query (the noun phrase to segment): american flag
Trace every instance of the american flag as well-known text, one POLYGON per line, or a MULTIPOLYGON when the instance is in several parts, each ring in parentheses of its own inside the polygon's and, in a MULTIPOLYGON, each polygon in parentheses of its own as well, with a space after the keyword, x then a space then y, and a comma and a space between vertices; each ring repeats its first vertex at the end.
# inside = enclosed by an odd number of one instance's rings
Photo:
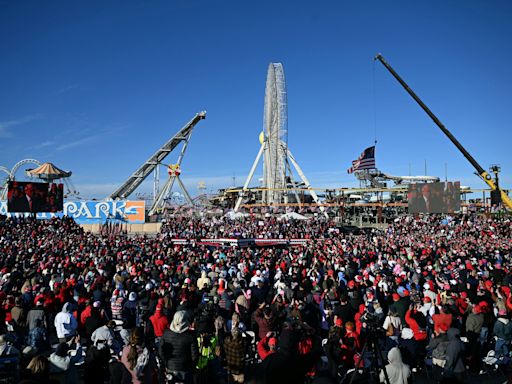
POLYGON ((375 146, 372 146, 365 149, 361 154, 357 160, 352 161, 352 166, 346 171, 350 174, 357 170, 368 169, 375 169, 375 146))

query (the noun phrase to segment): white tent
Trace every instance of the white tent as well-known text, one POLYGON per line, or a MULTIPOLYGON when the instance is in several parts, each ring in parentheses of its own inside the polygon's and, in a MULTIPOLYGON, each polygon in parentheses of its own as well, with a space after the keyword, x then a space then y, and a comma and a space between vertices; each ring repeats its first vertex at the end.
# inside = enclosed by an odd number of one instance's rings
POLYGON ((280 216, 280 219, 288 220, 292 219, 297 220, 308 220, 308 218, 307 217, 295 212, 289 212, 280 216))
POLYGON ((240 212, 228 211, 225 215, 225 217, 227 217, 232 220, 239 219, 249 216, 249 214, 247 213, 240 212))

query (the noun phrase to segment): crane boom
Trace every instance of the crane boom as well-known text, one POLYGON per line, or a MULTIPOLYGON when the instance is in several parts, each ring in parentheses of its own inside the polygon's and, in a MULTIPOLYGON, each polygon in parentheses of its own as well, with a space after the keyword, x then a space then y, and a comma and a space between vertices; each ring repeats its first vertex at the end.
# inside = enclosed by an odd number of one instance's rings
POLYGON ((395 71, 387 62, 381 54, 377 54, 373 60, 379 60, 384 66, 428 115, 441 130, 459 150, 464 156, 473 166, 476 170, 478 175, 491 189, 493 191, 499 190, 502 201, 509 209, 512 209, 512 201, 505 192, 498 187, 488 172, 483 169, 480 165, 453 135, 427 106, 423 102, 400 76, 395 71))
POLYGON ((198 122, 206 117, 206 112, 203 111, 198 113, 178 132, 146 161, 114 192, 108 197, 112 199, 126 199, 149 175, 179 143, 187 139, 193 128, 198 122))

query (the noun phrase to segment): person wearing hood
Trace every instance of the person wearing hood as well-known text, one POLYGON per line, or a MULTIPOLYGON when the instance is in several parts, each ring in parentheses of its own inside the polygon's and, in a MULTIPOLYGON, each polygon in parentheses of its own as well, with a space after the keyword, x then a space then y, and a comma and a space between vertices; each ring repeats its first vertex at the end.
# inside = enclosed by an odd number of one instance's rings
POLYGON ((155 340, 157 347, 165 329, 169 326, 169 322, 163 311, 162 305, 156 307, 155 313, 148 319, 151 321, 155 335, 155 340))
POLYGON ((62 311, 57 314, 54 321, 54 325, 56 329, 57 337, 61 343, 68 341, 75 336, 78 324, 76 318, 71 312, 71 303, 65 303, 63 306, 62 311))
POLYGON ((188 383, 191 381, 192 373, 199 356, 196 338, 190 328, 190 323, 187 311, 177 311, 174 316, 169 328, 165 330, 160 341, 159 351, 160 355, 163 360, 168 371, 177 379, 188 383))
POLYGON ((455 378, 460 381, 464 383, 463 376, 465 371, 464 356, 465 347, 463 342, 459 339, 460 333, 459 329, 454 328, 450 328, 447 332, 448 340, 448 344, 446 350, 446 362, 444 366, 443 376, 449 378, 455 378))
MULTIPOLYGON (((385 368, 387 375, 390 384, 407 384, 410 376, 411 376, 411 371, 408 365, 407 365, 402 362, 402 358, 400 350, 394 346, 388 353, 388 358, 389 364, 386 365, 385 368)), ((379 377, 381 383, 386 383, 386 379, 384 371, 381 371, 379 377)))
POLYGON ((210 279, 207 277, 207 273, 204 269, 201 273, 201 279, 200 277, 197 281, 197 287, 200 291, 206 288, 209 288, 210 286, 210 279))

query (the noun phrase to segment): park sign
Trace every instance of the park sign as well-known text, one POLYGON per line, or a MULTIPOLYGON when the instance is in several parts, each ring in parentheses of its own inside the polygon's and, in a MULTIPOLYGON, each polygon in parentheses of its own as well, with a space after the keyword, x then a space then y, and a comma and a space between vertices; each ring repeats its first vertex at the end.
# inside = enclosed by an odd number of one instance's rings
MULTIPOLYGON (((145 201, 111 200, 103 201, 70 201, 64 202, 63 211, 55 213, 45 212, 40 212, 36 213, 36 218, 41 219, 50 219, 54 217, 60 217, 67 216, 72 218, 79 224, 100 224, 109 221, 117 222, 121 223, 138 224, 145 222, 145 201)), ((7 203, 6 199, 0 202, 0 215, 13 216, 19 217, 32 215, 29 213, 12 213, 8 212, 7 203)))

